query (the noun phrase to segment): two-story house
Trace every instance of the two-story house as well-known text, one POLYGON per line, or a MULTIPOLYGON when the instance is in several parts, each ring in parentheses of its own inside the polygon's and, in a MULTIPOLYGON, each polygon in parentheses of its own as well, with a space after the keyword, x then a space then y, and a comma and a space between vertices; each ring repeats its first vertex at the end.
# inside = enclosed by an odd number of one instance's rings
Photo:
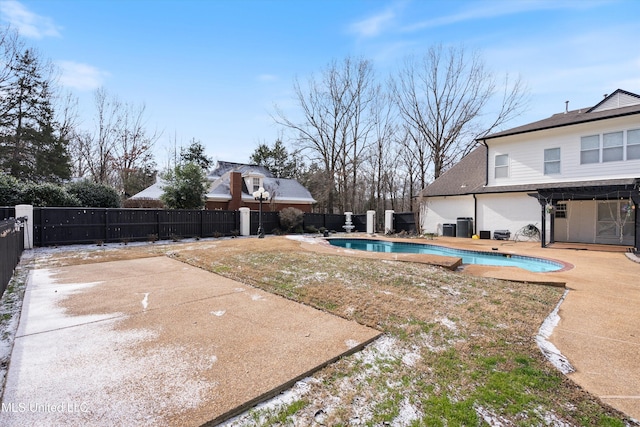
POLYGON ((593 107, 563 112, 542 120, 486 136, 478 140, 479 146, 422 191, 421 222, 423 232, 442 234, 446 225, 455 224, 458 218, 471 218, 475 233, 490 237, 497 230, 508 230, 512 239, 532 225, 541 231, 543 247, 547 242, 572 242, 610 244, 640 247, 640 99, 640 95, 618 89, 593 107))

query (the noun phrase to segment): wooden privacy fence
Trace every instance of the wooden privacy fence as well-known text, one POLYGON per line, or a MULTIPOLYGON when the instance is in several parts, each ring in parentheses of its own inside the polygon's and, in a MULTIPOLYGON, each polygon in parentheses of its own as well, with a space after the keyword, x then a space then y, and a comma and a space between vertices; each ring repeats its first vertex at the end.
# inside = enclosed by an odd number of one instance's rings
POLYGON ((126 209, 98 208, 34 208, 34 245, 39 246, 136 241, 145 240, 162 240, 180 238, 226 236, 236 234, 239 229, 239 211, 195 210, 126 209))
POLYGON ((24 228, 14 219, 8 220, 0 220, 0 296, 3 294, 13 274, 15 268, 19 261, 24 248, 24 228))
MULTIPOLYGON (((200 237, 216 237, 238 235, 240 228, 240 211, 204 210, 177 210, 122 208, 44 207, 34 207, 33 212, 33 244, 40 247, 60 245, 79 244, 115 243, 148 240, 161 240, 200 237)), ((314 227, 317 231, 323 229, 334 232, 344 232, 345 214, 304 213, 302 228, 305 232, 314 227)), ((398 231, 416 232, 415 215, 412 213, 395 213, 393 217, 393 230, 398 231)), ((262 212, 262 222, 266 233, 273 233, 277 230, 283 230, 277 212, 262 212)), ((366 232, 367 214, 352 215, 354 231, 366 232)), ((250 211, 250 234, 256 235, 259 223, 259 212, 250 211)), ((0 219, 15 217, 15 209, 11 207, 0 207, 0 219)))

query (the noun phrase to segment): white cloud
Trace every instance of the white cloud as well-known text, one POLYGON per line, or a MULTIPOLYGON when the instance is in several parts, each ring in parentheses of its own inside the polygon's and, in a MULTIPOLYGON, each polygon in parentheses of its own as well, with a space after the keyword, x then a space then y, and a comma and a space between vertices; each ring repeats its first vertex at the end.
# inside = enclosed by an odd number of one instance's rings
POLYGON ((81 90, 93 90, 98 88, 103 85, 103 80, 109 75, 106 71, 102 71, 95 67, 87 64, 78 63, 73 61, 57 61, 58 66, 62 72, 60 79, 60 83, 64 86, 81 90))
POLYGON ((3 21, 7 22, 13 27, 17 29, 23 37, 39 39, 46 37, 61 37, 59 30, 62 28, 55 24, 51 18, 38 15, 30 11, 19 2, 14 0, 4 0, 0 2, 0 12, 3 21))
POLYGON ((388 10, 363 20, 354 23, 350 25, 350 31, 355 33, 361 37, 372 37, 376 36, 385 30, 393 21, 395 17, 395 12, 388 10))
POLYGON ((603 3, 602 1, 587 1, 583 2, 567 1, 557 1, 553 2, 536 0, 531 0, 527 1, 512 1, 506 2, 500 1, 496 2, 494 1, 472 2, 473 7, 466 7, 466 2, 464 11, 444 16, 429 19, 405 26, 402 31, 411 32, 424 29, 444 26, 468 21, 472 21, 488 19, 510 15, 543 10, 572 9, 583 9, 597 6, 603 3))

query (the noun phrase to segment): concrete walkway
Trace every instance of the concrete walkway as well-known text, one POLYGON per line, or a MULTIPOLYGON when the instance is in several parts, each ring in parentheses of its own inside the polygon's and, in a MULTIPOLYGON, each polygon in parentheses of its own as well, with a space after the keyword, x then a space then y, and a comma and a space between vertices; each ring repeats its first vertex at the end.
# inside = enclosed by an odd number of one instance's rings
POLYGON ((294 382, 341 356, 356 351, 380 335, 377 331, 165 257, 155 257, 48 269, 36 269, 31 272, 25 295, 22 315, 13 350, 0 412, 0 426, 57 426, 168 425, 195 426, 220 421, 292 386, 294 382))

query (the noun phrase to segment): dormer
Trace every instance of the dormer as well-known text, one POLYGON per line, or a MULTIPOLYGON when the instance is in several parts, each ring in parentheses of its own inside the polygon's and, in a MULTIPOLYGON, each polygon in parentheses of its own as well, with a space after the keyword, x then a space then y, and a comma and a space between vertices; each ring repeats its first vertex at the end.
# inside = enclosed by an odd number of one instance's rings
POLYGON ((264 187, 264 181, 265 175, 261 173, 253 171, 249 171, 242 175, 245 182, 245 185, 247 189, 249 194, 253 194, 253 192, 257 191, 260 187, 264 187))

